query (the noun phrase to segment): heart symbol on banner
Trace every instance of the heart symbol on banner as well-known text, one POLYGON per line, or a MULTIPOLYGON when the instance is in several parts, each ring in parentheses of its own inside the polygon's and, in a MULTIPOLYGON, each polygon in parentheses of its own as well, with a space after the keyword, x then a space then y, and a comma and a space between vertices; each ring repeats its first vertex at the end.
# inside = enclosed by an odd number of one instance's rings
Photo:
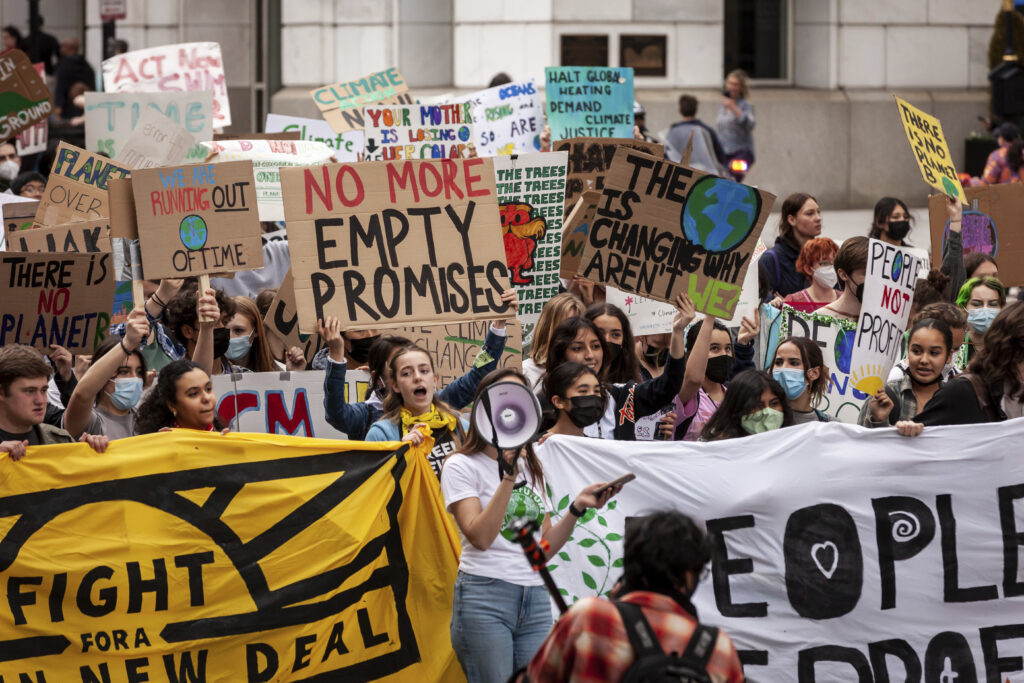
POLYGON ((831 579, 838 565, 838 550, 835 544, 829 540, 825 542, 812 545, 810 554, 814 563, 819 570, 827 579, 831 579), (819 558, 819 552, 826 552, 830 554, 831 563, 827 570, 819 558))

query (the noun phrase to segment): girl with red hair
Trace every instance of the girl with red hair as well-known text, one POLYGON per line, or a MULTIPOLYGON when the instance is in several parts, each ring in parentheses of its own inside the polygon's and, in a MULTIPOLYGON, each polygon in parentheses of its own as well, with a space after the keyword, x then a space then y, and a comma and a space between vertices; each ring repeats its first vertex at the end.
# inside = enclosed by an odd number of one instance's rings
POLYGON ((835 289, 837 277, 833 264, 838 248, 831 238, 814 238, 806 241, 802 247, 795 265, 797 272, 807 276, 811 283, 809 287, 794 293, 785 298, 784 302, 803 312, 808 313, 833 302, 839 297, 835 289))

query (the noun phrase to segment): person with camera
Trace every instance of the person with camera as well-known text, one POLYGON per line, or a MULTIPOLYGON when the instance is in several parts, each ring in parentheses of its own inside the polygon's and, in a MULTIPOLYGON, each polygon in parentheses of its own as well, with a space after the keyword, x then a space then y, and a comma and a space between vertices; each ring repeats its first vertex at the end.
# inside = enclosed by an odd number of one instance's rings
POLYGON ((576 602, 559 620, 519 680, 533 683, 602 681, 612 683, 636 676, 635 680, 659 680, 671 670, 676 679, 720 683, 738 683, 745 680, 736 649, 725 632, 701 624, 690 599, 710 558, 710 545, 704 533, 690 518, 676 511, 660 511, 627 523, 624 544, 624 569, 618 601, 589 597, 576 602))

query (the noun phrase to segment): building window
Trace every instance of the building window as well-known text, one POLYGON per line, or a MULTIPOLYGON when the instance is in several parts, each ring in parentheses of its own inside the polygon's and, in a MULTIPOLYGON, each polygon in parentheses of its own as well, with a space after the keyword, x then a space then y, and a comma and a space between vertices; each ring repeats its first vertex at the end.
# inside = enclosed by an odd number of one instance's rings
POLYGON ((745 70, 752 79, 784 80, 788 78, 788 0, 725 0, 724 39, 724 61, 725 73, 737 68, 745 70))
POLYGON ((607 35, 578 35, 562 34, 560 44, 560 62, 562 66, 609 66, 609 40, 607 35))
POLYGON ((667 73, 667 39, 665 35, 634 35, 620 34, 619 39, 620 48, 619 65, 623 67, 633 67, 635 76, 644 76, 665 77, 667 73))

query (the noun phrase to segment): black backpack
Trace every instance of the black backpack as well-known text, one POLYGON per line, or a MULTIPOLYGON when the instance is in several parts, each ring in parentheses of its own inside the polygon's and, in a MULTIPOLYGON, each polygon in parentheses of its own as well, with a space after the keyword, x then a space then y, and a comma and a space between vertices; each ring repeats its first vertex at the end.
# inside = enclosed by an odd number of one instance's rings
POLYGON ((685 650, 681 656, 676 653, 666 654, 639 606, 630 603, 615 601, 616 605, 635 654, 635 660, 620 679, 620 683, 711 683, 706 667, 714 651, 718 636, 719 629, 698 624, 685 650))

